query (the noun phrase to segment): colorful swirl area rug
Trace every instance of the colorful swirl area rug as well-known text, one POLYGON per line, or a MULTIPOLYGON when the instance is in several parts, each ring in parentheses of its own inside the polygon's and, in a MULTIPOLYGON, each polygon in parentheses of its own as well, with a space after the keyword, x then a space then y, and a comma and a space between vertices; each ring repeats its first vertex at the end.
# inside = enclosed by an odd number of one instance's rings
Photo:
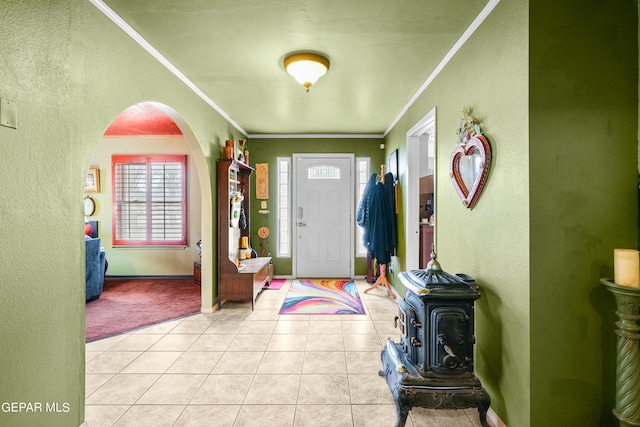
POLYGON ((355 282, 351 280, 293 280, 286 297, 280 310, 279 314, 365 314, 364 306, 357 290, 355 282))

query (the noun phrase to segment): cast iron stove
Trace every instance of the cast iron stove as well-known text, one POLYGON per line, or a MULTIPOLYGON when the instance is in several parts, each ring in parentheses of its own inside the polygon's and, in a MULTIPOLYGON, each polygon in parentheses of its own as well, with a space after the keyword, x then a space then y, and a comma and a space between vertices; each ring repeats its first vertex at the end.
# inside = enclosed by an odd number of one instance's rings
POLYGON ((490 403, 490 398, 473 371, 474 319, 474 303, 480 296, 475 278, 462 274, 452 275, 443 271, 432 252, 431 259, 426 269, 400 273, 399 277, 406 289, 406 297, 399 301, 399 315, 394 319, 401 332, 400 342, 396 343, 389 338, 381 353, 383 367, 379 374, 384 376, 393 394, 397 412, 396 427, 404 427, 411 407, 422 407, 436 409, 460 409, 477 407, 482 425, 487 427, 486 416, 490 403))

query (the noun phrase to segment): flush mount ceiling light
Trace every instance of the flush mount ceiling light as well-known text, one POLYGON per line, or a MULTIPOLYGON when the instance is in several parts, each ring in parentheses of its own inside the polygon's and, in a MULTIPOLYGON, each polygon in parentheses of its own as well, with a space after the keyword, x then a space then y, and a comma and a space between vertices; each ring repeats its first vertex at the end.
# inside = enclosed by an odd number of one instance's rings
POLYGON ((296 80, 306 88, 306 92, 309 92, 310 86, 316 83, 318 79, 324 75, 328 71, 330 64, 329 60, 325 57, 316 53, 305 52, 301 53, 296 53, 288 55, 284 60, 284 67, 288 73, 292 75, 296 80))

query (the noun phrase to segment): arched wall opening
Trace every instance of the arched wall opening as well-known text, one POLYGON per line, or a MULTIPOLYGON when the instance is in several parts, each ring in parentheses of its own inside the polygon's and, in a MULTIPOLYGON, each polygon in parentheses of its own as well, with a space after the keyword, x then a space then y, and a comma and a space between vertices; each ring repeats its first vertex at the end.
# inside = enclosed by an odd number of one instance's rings
MULTIPOLYGON (((121 276, 151 276, 176 275, 181 276, 193 274, 193 261, 199 261, 201 266, 200 311, 206 313, 213 312, 214 301, 212 265, 213 254, 212 235, 212 207, 211 186, 207 161, 196 136, 184 117, 166 104, 155 102, 143 102, 133 105, 146 108, 160 114, 165 122, 174 121, 166 126, 161 123, 151 123, 152 128, 173 127, 175 131, 170 130, 158 137, 149 137, 155 132, 144 129, 145 125, 138 129, 134 119, 125 124, 131 129, 120 128, 113 132, 114 127, 120 126, 122 113, 107 126, 107 130, 96 145, 88 167, 98 166, 105 173, 101 180, 104 186, 110 188, 111 154, 126 154, 130 149, 128 144, 148 147, 144 154, 171 153, 177 145, 177 150, 187 155, 187 185, 188 189, 187 212, 187 247, 172 249, 113 249, 111 238, 111 194, 98 195, 104 206, 103 213, 95 218, 85 218, 101 220, 100 233, 107 250, 107 259, 112 261, 106 274, 121 276), (197 255, 196 242, 201 239, 201 259, 197 255), (112 141, 114 148, 104 148, 112 141), (93 164, 97 156, 99 160, 99 165, 93 164), (122 137, 134 137, 128 139, 122 137)), ((149 121, 154 121, 157 117, 148 116, 149 121)))
POLYGON ((205 156, 195 134, 184 118, 177 112, 169 106, 155 102, 150 103, 155 106, 171 117, 182 132, 187 143, 191 151, 195 163, 200 186, 201 208, 201 276, 201 313, 212 313, 214 308, 213 275, 213 238, 214 234, 212 218, 214 218, 213 209, 212 193, 209 169, 205 156))

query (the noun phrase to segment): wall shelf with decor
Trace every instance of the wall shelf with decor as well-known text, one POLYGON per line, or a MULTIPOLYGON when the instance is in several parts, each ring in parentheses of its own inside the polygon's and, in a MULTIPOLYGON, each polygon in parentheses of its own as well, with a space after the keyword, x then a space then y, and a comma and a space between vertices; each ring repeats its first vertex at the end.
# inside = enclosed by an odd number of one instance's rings
POLYGON ((271 281, 270 257, 263 257, 247 258, 246 253, 251 254, 250 248, 246 247, 250 241, 250 177, 254 169, 244 163, 231 159, 220 159, 217 166, 218 171, 218 305, 221 309, 227 301, 252 301, 252 310, 257 296, 265 285, 271 281))

